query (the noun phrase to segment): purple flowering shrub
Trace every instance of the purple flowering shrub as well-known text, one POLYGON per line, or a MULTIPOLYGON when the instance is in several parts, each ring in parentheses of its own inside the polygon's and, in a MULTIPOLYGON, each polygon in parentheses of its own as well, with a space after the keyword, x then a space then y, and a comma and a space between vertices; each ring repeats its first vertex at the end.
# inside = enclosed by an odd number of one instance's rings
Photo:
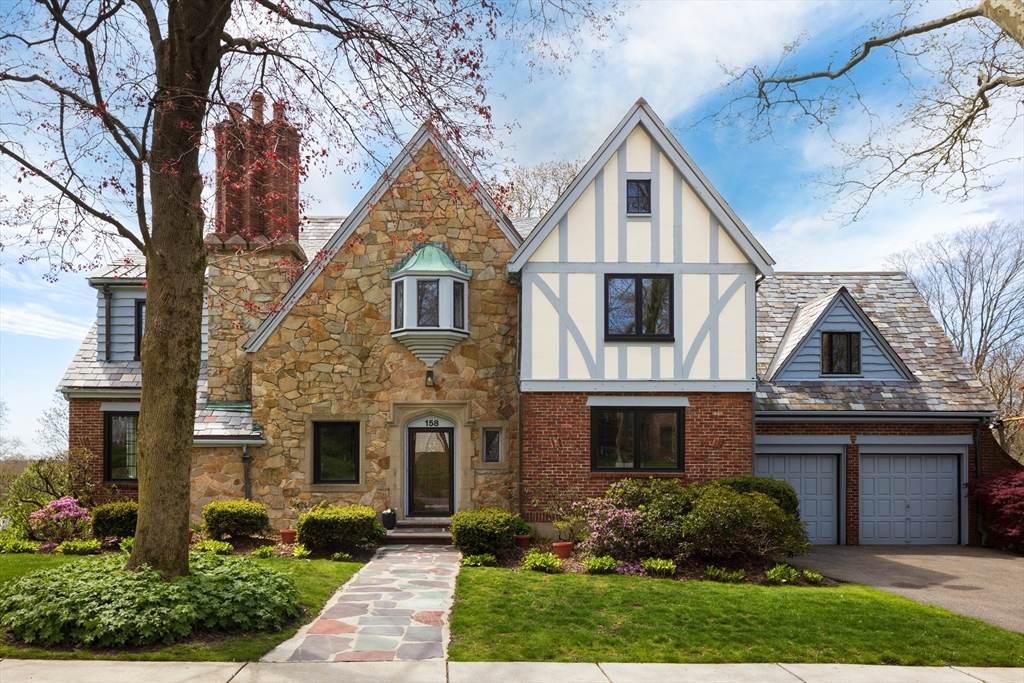
POLYGON ((623 562, 614 570, 617 574, 629 576, 642 576, 646 574, 645 570, 639 561, 633 560, 628 560, 630 561, 623 562))
POLYGON ((86 509, 80 506, 74 497, 68 496, 51 501, 44 507, 34 512, 29 515, 29 528, 33 537, 47 542, 47 546, 53 544, 54 547, 61 542, 85 536, 89 532, 91 521, 91 517, 86 509))
POLYGON ((619 560, 632 560, 647 556, 650 548, 645 531, 645 512, 641 510, 618 508, 608 499, 592 499, 580 505, 588 528, 589 533, 580 544, 580 549, 597 557, 608 555, 619 560))

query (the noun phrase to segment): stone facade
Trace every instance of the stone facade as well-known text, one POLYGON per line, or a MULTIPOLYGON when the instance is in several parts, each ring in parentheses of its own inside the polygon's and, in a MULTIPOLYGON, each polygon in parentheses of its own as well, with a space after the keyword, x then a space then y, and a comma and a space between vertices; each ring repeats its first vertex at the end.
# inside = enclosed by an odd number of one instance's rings
POLYGON ((489 505, 515 509, 518 505, 518 421, 515 379, 518 296, 516 287, 505 278, 505 264, 516 248, 428 140, 334 256, 301 299, 251 359, 253 418, 263 425, 267 445, 253 451, 253 496, 268 506, 277 525, 293 515, 288 503, 321 495, 334 504, 364 503, 380 511, 388 507, 403 508, 404 455, 401 443, 405 423, 394 422, 399 411, 406 420, 431 413, 457 424, 456 506, 460 509, 489 505), (425 386, 427 367, 390 336, 391 287, 387 274, 418 242, 441 242, 474 273, 468 291, 469 336, 434 366, 434 387, 425 386), (361 429, 360 483, 352 485, 312 484, 312 426, 315 421, 359 421, 361 429), (481 462, 479 431, 481 425, 500 425, 506 435, 503 461, 498 468, 481 462))

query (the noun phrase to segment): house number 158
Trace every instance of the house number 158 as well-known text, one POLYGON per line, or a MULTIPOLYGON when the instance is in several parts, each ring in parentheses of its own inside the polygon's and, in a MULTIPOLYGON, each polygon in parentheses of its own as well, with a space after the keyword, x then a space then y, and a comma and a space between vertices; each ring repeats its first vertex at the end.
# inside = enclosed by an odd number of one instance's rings
POLYGON ((439 420, 433 419, 426 419, 424 424, 428 427, 435 427, 439 426, 439 420))

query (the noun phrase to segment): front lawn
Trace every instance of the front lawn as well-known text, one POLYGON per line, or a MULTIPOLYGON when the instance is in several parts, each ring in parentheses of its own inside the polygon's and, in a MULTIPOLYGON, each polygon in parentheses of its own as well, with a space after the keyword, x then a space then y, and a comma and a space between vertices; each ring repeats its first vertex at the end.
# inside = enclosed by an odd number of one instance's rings
POLYGON ((834 588, 766 587, 746 584, 730 585, 699 581, 677 581, 613 575, 542 574, 498 568, 463 568, 458 576, 449 655, 453 661, 701 662, 834 662, 868 664, 994 666, 1024 666, 1024 636, 875 589, 849 584, 834 588))
MULTIPOLYGON (((302 624, 311 619, 321 610, 327 599, 361 567, 361 563, 324 560, 295 560, 287 558, 272 558, 257 561, 291 577, 299 590, 301 601, 307 611, 303 619, 276 633, 248 633, 236 635, 207 634, 166 646, 153 646, 116 650, 73 648, 42 648, 27 646, 14 642, 7 635, 0 647, 0 658, 153 660, 176 661, 254 661, 294 634, 302 624)), ((5 581, 34 571, 51 568, 69 561, 80 561, 84 558, 51 555, 0 555, 0 581, 5 581)))

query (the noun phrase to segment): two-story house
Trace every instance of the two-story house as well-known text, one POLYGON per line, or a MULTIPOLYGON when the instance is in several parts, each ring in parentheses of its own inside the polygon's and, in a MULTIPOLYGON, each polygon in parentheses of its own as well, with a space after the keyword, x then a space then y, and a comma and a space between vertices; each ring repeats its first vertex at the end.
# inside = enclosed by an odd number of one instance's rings
MULTIPOLYGON (((995 408, 903 274, 777 274, 772 260, 643 99, 631 108, 553 207, 539 220, 509 220, 444 140, 428 125, 419 130, 348 217, 298 219, 298 137, 278 106, 265 124, 260 97, 250 118, 218 123, 217 222, 210 236, 204 365, 199 389, 192 484, 193 516, 213 499, 249 496, 266 504, 279 527, 294 517, 293 504, 315 497, 397 510, 400 518, 447 518, 456 510, 494 506, 520 510, 530 521, 543 522, 544 492, 552 486, 591 497, 622 477, 671 477, 692 481, 752 473, 784 478, 796 486, 807 526, 815 543, 963 543, 978 539, 976 519, 960 486, 968 479, 1014 465, 985 427, 995 408), (275 168, 249 172, 247 144, 263 139, 275 143, 275 168)), ((93 275, 99 317, 59 387, 71 401, 71 444, 101 454, 93 477, 132 495, 140 376, 136 350, 144 329, 145 265, 137 255, 93 275)))

